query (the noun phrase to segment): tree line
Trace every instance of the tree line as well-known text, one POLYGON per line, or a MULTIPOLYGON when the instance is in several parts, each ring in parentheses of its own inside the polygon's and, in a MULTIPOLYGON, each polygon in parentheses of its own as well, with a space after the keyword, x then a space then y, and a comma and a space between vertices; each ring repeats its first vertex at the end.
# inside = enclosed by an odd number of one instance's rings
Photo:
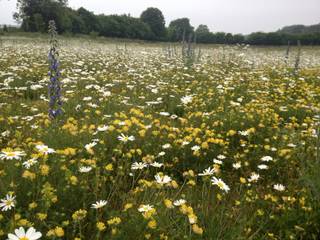
POLYGON ((171 21, 167 27, 162 12, 156 8, 149 8, 144 11, 138 19, 129 15, 105 15, 103 14, 97 15, 89 11, 82 7, 76 10, 68 7, 67 0, 17 0, 17 11, 14 15, 14 19, 21 22, 21 30, 29 32, 47 32, 47 23, 51 20, 55 20, 59 33, 86 34, 97 36, 124 38, 158 41, 170 41, 174 42, 185 41, 195 41, 199 43, 232 44, 240 43, 255 45, 286 45, 290 42, 294 44, 299 40, 306 45, 320 45, 320 32, 293 34, 279 31, 270 33, 258 32, 247 35, 220 32, 212 33, 206 25, 201 25, 196 28, 192 27, 188 18, 181 18, 171 21))

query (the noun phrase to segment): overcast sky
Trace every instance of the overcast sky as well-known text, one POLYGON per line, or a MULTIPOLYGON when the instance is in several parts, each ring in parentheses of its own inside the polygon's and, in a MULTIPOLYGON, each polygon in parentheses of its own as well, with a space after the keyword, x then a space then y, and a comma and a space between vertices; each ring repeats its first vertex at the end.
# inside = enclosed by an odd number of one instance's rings
MULTIPOLYGON (((83 7, 98 14, 118 14, 129 13, 133 16, 137 17, 148 7, 157 7, 162 11, 165 17, 167 24, 172 20, 177 18, 186 17, 190 18, 192 25, 196 27, 200 24, 207 24, 212 32, 221 31, 236 33, 249 33, 257 31, 274 31, 286 25, 299 24, 311 25, 312 24, 320 23, 320 0, 69 0, 69 6, 76 8, 83 7)), ((12 14, 15 10, 16 4, 16 0, 0 0, 0 24, 14 24, 12 14)))

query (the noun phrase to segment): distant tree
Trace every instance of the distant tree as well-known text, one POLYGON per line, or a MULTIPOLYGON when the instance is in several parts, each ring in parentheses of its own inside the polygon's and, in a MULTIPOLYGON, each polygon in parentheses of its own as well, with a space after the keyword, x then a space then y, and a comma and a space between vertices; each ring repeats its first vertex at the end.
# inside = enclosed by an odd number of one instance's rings
POLYGON ((159 9, 155 8, 148 8, 141 14, 140 19, 149 26, 153 34, 155 39, 163 39, 165 36, 166 30, 165 25, 165 21, 164 17, 162 13, 159 9))
POLYGON ((225 36, 225 43, 228 44, 232 44, 233 42, 233 35, 231 33, 227 33, 225 36))
POLYGON ((77 14, 82 20, 82 21, 84 24, 81 30, 82 32, 80 33, 88 34, 91 32, 99 30, 98 29, 98 21, 96 16, 91 12, 87 10, 82 7, 77 10, 77 14))
POLYGON ((169 24, 168 33, 169 40, 174 41, 181 41, 184 36, 186 40, 193 32, 194 28, 191 26, 190 21, 188 18, 181 18, 173 21, 169 24))
POLYGON ((245 42, 245 37, 241 34, 236 34, 234 35, 233 36, 233 44, 238 44, 236 43, 240 44, 245 42))
POLYGON ((65 28, 66 19, 65 17, 67 0, 17 0, 17 8, 18 12, 14 13, 14 17, 17 21, 22 22, 22 28, 26 31, 38 31, 37 26, 41 21, 41 17, 45 25, 47 31, 47 23, 51 20, 55 20, 57 26, 62 32, 65 28), (36 15, 36 17, 33 16, 36 15))
POLYGON ((209 43, 211 40, 211 34, 209 29, 207 25, 199 25, 195 32, 197 37, 197 41, 201 43, 209 43))
POLYGON ((3 25, 3 32, 8 32, 9 31, 7 25, 3 25))
POLYGON ((222 44, 226 43, 226 33, 222 32, 218 32, 214 34, 215 43, 222 44))
POLYGON ((252 33, 248 36, 247 41, 249 44, 254 45, 261 45, 265 44, 265 36, 266 34, 262 32, 254 32, 256 33, 252 33))
POLYGON ((127 38, 144 39, 148 39, 148 40, 152 38, 153 34, 149 26, 145 23, 140 20, 141 19, 131 17, 127 15, 120 15, 122 16, 114 15, 108 15, 110 16, 102 15, 97 16, 99 27, 99 31, 98 31, 101 36, 112 37, 127 38))
POLYGON ((43 32, 45 32, 46 28, 46 25, 41 14, 37 13, 32 16, 32 22, 34 25, 34 31, 43 32))

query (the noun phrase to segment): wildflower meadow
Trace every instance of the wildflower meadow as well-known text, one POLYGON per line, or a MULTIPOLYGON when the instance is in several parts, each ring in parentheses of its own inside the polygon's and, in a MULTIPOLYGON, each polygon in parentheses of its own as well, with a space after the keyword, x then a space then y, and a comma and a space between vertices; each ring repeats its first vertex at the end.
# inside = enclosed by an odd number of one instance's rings
POLYGON ((45 38, 2 36, 0 48, 0 239, 20 240, 53 239, 83 240, 128 239, 172 239, 245 240, 320 239, 320 47, 291 47, 289 53, 285 47, 253 47, 246 45, 201 45, 181 46, 181 44, 133 42, 114 40, 60 38, 52 32, 52 40, 45 38))

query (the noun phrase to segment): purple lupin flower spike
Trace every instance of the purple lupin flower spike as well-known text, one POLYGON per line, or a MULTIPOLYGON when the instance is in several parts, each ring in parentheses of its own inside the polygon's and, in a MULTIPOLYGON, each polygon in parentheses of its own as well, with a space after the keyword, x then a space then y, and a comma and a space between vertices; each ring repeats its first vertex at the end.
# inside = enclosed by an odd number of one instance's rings
POLYGON ((63 113, 62 109, 61 92, 61 84, 59 80, 60 76, 59 65, 59 55, 57 47, 58 47, 57 33, 55 24, 54 20, 50 20, 49 23, 50 45, 50 49, 48 57, 49 63, 49 70, 48 74, 50 79, 49 82, 48 88, 49 102, 49 117, 52 119, 56 118, 59 115, 63 113))

